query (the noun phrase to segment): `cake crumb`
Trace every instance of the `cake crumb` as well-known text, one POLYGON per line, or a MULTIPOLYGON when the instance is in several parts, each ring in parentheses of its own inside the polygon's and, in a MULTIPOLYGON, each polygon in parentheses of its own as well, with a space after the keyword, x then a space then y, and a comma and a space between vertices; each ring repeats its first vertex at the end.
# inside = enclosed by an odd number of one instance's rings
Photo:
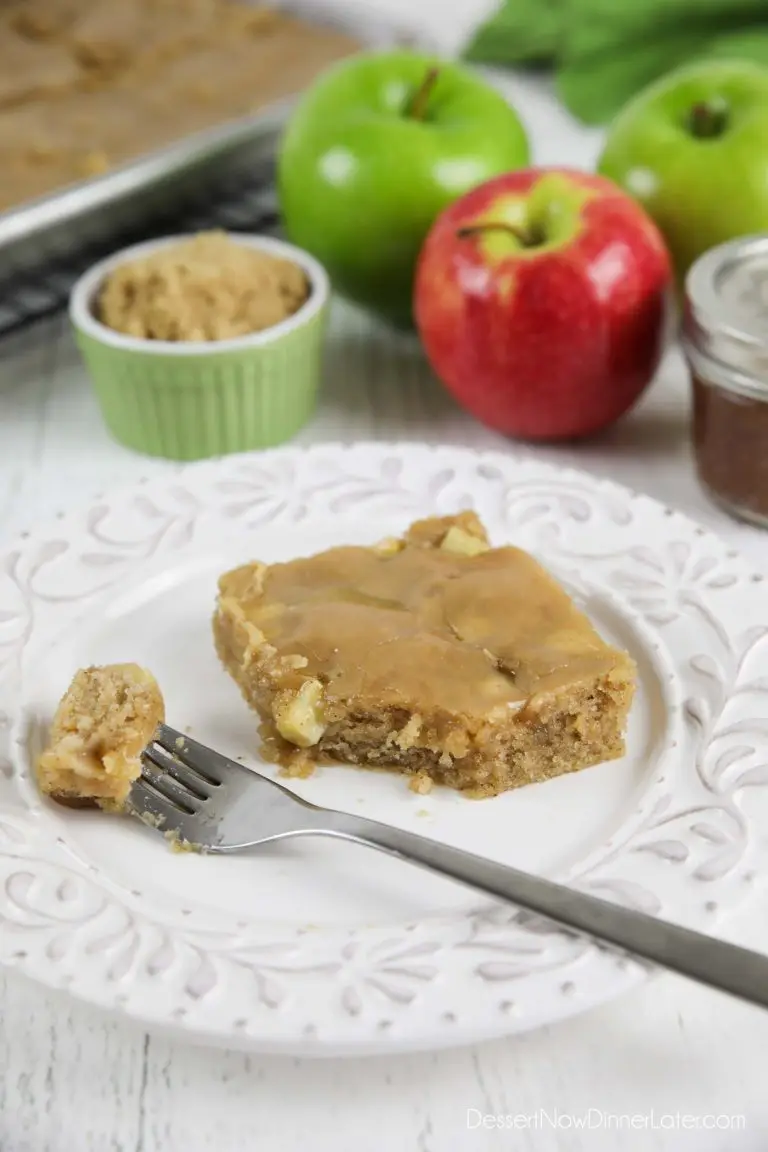
POLYGON ((199 234, 116 267, 104 280, 95 308, 96 317, 110 329, 133 338, 174 342, 212 342, 236 338, 265 330, 293 315, 309 297, 309 284, 303 269, 298 264, 233 239, 222 230, 199 234))
POLYGON ((182 837, 177 830, 169 830, 164 834, 171 851, 175 854, 187 854, 206 855, 206 848, 202 845, 194 843, 182 837))
POLYGON ((281 766, 278 773, 282 778, 297 779, 306 779, 313 775, 317 766, 305 749, 295 749, 288 753, 284 762, 281 766))
POLYGON ((409 787, 412 792, 421 795, 426 795, 432 791, 434 783, 431 777, 424 771, 419 771, 412 776, 409 782, 409 787))

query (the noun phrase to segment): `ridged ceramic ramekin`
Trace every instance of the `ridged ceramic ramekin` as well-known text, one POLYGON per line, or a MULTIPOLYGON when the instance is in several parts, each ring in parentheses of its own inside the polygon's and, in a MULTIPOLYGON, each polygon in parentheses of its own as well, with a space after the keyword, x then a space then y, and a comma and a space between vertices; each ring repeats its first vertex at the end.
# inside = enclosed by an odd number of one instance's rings
POLYGON ((230 234, 231 240, 292 261, 304 269, 311 287, 308 298, 295 314, 265 330, 233 339, 214 342, 166 342, 129 337, 111 329, 96 319, 94 308, 99 290, 107 275, 116 267, 178 243, 189 237, 174 236, 129 247, 96 264, 74 285, 70 300, 70 317, 79 347, 88 369, 108 428, 119 442, 142 453, 183 461, 274 446, 291 438, 313 414, 321 371, 322 345, 330 298, 329 280, 322 266, 304 251, 282 241, 266 237, 230 234))

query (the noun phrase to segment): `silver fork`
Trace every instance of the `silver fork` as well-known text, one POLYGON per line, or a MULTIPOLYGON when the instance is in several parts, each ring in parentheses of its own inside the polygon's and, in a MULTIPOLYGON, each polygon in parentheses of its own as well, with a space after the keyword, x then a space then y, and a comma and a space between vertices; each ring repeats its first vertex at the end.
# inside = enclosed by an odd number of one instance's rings
POLYGON ((768 1007, 768 957, 513 868, 364 817, 321 808, 298 797, 291 791, 163 724, 142 754, 142 772, 131 788, 128 807, 151 826, 193 848, 210 853, 233 853, 290 837, 317 835, 338 838, 371 847, 455 880, 471 888, 540 915, 568 929, 762 1007, 768 1007))

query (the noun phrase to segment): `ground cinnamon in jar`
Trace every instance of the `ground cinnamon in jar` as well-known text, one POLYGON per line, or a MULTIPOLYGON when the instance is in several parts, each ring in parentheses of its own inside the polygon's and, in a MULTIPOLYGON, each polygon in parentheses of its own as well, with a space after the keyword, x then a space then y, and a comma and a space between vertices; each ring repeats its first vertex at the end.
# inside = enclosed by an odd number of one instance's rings
POLYGON ((695 263, 687 276, 683 345, 692 374, 694 455, 699 478, 708 493, 733 515, 768 528, 768 236, 744 238, 713 248, 695 263))

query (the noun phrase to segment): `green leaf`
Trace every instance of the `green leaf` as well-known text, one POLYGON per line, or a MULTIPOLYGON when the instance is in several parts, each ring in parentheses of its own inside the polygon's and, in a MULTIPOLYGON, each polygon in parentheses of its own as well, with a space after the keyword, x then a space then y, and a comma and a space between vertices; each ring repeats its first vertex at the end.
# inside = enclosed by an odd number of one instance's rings
POLYGON ((563 52, 570 59, 613 49, 631 66, 631 57, 637 48, 644 52, 653 44, 663 51, 665 42, 689 38, 692 51, 705 38, 710 38, 754 24, 762 19, 768 23, 768 5, 765 0, 572 0, 567 9, 568 21, 563 40, 563 52))
POLYGON ((504 0, 497 13, 486 23, 479 28, 463 53, 465 59, 478 63, 505 65, 524 63, 538 63, 556 59, 559 53, 569 0, 504 0))
POLYGON ((707 46, 705 53, 707 57, 735 59, 742 59, 768 66, 768 27, 756 27, 746 29, 718 38, 707 46))
POLYGON ((693 52, 700 52, 708 41, 706 35, 696 44, 690 32, 656 42, 636 42, 631 52, 611 50, 577 56, 562 64, 556 78, 556 87, 561 99, 574 116, 588 124, 603 124, 612 118, 630 98, 647 85, 671 69, 687 61, 693 52))
POLYGON ((604 124, 635 94, 669 70, 702 57, 738 57, 768 65, 768 0, 504 0, 495 15, 479 29, 465 51, 466 60, 503 66, 546 62, 558 66, 557 88, 565 104, 576 117, 590 124, 604 124))
POLYGON ((711 36, 739 29, 762 19, 768 21, 768 5, 765 0, 503 0, 495 14, 479 28, 465 50, 465 57, 478 63, 510 64, 542 61, 593 53, 616 45, 629 54, 638 40, 657 43, 669 36, 684 34, 696 37, 706 29, 711 36))
POLYGON ((565 62, 558 71, 555 85, 560 97, 574 116, 586 123, 595 125, 607 123, 618 113, 625 103, 648 85, 672 69, 702 58, 739 58, 768 66, 768 25, 713 38, 706 29, 677 34, 657 43, 635 43, 631 52, 617 53, 615 49, 590 56, 578 57, 565 62))

